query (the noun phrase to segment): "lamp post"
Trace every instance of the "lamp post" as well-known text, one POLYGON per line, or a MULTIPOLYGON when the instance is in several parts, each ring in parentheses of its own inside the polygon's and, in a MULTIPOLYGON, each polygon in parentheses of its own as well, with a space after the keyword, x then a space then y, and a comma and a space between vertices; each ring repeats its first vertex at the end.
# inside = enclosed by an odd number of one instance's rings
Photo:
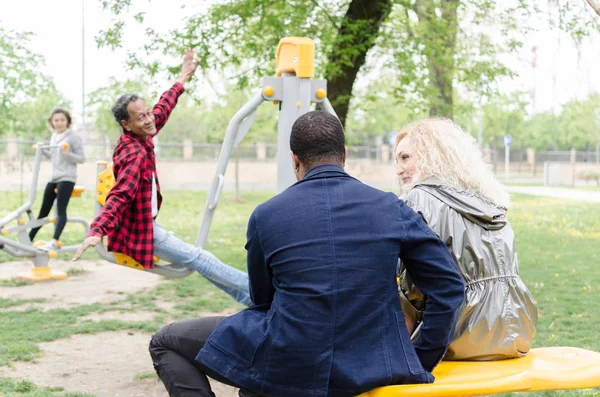
POLYGON ((82 22, 81 27, 82 49, 82 119, 82 138, 84 146, 84 152, 86 147, 87 141, 86 123, 85 110, 86 106, 85 89, 85 43, 84 12, 85 8, 84 7, 85 0, 81 0, 81 18, 82 22))

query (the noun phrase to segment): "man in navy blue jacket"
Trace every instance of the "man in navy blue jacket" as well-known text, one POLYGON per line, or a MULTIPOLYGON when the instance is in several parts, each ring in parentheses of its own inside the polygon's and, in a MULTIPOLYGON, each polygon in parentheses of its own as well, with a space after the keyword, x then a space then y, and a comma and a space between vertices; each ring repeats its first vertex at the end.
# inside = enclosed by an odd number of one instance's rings
POLYGON ((253 306, 230 317, 215 317, 179 322, 166 326, 153 337, 150 348, 155 367, 171 396, 214 396, 205 375, 241 389, 241 396, 314 397, 354 396, 379 386, 410 383, 430 383, 435 379, 430 373, 443 357, 452 338, 457 312, 464 296, 464 284, 449 251, 419 216, 392 193, 383 192, 365 185, 344 172, 346 155, 344 132, 338 119, 326 113, 315 111, 301 116, 292 127, 290 145, 298 182, 280 194, 258 206, 250 217, 247 233, 248 268, 253 306), (396 265, 399 258, 403 261, 414 283, 428 297, 419 338, 412 344, 407 331, 396 284, 396 265))

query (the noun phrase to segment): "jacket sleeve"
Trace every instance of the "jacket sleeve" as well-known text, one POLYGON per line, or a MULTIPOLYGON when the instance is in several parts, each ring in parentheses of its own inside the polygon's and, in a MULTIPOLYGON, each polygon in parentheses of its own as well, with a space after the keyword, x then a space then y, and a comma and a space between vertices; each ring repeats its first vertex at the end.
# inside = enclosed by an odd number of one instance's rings
POLYGON ((464 297, 464 282, 458 271, 455 263, 447 248, 442 242, 424 222, 421 217, 399 200, 398 204, 400 207, 404 229, 404 237, 400 254, 400 258, 413 282, 426 297, 426 305, 423 315, 421 331, 415 343, 415 349, 424 368, 431 372, 443 357, 452 339, 459 309, 464 297))
MULTIPOLYGON (((405 315, 415 324, 422 321, 423 312, 425 305, 425 297, 421 291, 416 287, 402 262, 399 275, 399 292, 402 308, 405 315)), ((405 203, 422 217, 425 223, 429 225, 431 217, 431 212, 429 207, 423 201, 422 193, 417 189, 411 189, 408 193, 405 199, 405 203)))
POLYGON ((184 87, 177 81, 170 89, 163 93, 157 104, 153 108, 152 112, 153 112, 155 118, 155 122, 157 133, 163 128, 167 121, 171 113, 175 107, 178 101, 179 96, 183 94, 185 91, 184 87))
POLYGON ((275 291, 273 286, 271 269, 267 266, 264 253, 260 241, 257 224, 257 211, 255 210, 251 216, 248 224, 247 233, 247 242, 245 247, 247 251, 247 263, 249 278, 250 295, 254 305, 260 305, 272 303, 275 291))
POLYGON ((81 138, 77 136, 72 136, 70 140, 70 147, 69 156, 67 157, 68 161, 74 164, 82 164, 85 160, 85 155, 83 146, 81 138))
POLYGON ((141 180, 141 171, 143 159, 143 155, 134 154, 125 156, 121 161, 118 175, 114 185, 107 196, 105 204, 100 213, 91 224, 88 236, 96 236, 101 237, 107 234, 108 230, 114 229, 119 222, 126 208, 130 206, 133 201, 140 186, 141 180))

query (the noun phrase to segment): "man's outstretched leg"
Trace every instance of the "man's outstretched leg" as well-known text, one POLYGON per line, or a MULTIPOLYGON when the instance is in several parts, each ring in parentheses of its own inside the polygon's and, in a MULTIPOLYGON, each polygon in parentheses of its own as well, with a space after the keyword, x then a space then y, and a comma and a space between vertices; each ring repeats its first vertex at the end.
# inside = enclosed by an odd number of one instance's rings
POLYGON ((154 254, 161 259, 171 263, 188 267, 197 271, 212 283, 234 298, 237 301, 248 306, 252 303, 250 298, 249 289, 248 274, 223 263, 211 253, 181 240, 154 222, 154 254))

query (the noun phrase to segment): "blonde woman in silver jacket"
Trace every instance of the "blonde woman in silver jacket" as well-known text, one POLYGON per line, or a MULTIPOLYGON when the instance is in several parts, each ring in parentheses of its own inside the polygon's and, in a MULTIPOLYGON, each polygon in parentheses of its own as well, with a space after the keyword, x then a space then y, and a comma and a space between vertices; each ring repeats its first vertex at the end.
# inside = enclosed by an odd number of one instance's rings
MULTIPOLYGON (((402 192, 401 198, 418 213, 449 248, 465 281, 466 286, 465 297, 456 326, 453 340, 445 356, 445 360, 495 360, 521 357, 529 351, 536 333, 537 309, 530 293, 519 276, 514 233, 508 222, 506 211, 510 204, 510 197, 492 173, 490 166, 483 161, 482 154, 472 138, 450 120, 432 118, 412 123, 403 128, 396 139, 395 152, 396 169, 402 192)), ((415 330, 415 338, 420 326, 427 326, 426 321, 421 323, 426 300, 410 280, 410 276, 401 265, 400 274, 400 296, 409 328, 415 330)))

